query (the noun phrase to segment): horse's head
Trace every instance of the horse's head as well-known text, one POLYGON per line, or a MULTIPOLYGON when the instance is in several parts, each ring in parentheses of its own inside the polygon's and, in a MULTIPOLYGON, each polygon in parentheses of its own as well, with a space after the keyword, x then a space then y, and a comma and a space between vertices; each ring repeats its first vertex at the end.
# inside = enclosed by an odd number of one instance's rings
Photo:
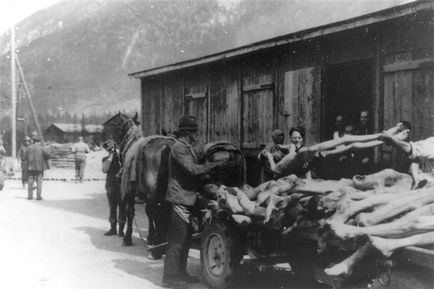
POLYGON ((130 128, 139 124, 138 120, 138 116, 137 112, 133 118, 132 118, 120 112, 108 120, 104 124, 104 129, 106 134, 109 138, 113 138, 116 143, 119 144, 121 143, 130 128))

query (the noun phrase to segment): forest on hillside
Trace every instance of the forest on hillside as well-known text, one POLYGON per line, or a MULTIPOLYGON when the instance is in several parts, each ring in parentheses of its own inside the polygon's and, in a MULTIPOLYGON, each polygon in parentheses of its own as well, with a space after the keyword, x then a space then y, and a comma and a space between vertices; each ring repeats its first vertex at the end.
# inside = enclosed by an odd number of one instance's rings
MULTIPOLYGON (((140 107, 140 81, 129 77, 129 73, 203 56, 293 32, 353 17, 407 2, 412 0, 355 1, 345 0, 229 0, 76 0, 63 0, 30 16, 16 25, 17 51, 37 113, 44 128, 52 122, 102 121, 105 115, 119 111, 138 111, 140 107)), ((9 34, 0 36, 0 116, 0 131, 10 129, 9 120, 11 114, 10 63, 9 34)), ((20 117, 25 117, 32 127, 32 120, 23 101, 19 104, 18 111, 24 111, 20 117)))

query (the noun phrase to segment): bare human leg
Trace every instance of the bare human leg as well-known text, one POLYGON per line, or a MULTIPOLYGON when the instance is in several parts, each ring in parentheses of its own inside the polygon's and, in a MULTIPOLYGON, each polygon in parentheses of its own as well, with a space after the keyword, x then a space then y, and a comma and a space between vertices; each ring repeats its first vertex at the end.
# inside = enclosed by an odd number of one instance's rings
POLYGON ((409 246, 417 246, 430 244, 434 243, 434 232, 428 232, 426 233, 418 234, 408 237, 400 239, 386 239, 379 237, 370 237, 373 246, 379 250, 384 256, 390 256, 397 249, 409 246))
POLYGON ((331 267, 324 270, 327 275, 333 276, 350 275, 355 264, 358 262, 371 251, 372 247, 372 246, 369 241, 362 246, 354 253, 352 255, 341 262, 331 267))
POLYGON ((346 239, 353 238, 357 236, 368 235, 383 237, 397 236, 402 235, 407 235, 413 233, 430 231, 434 230, 434 216, 414 216, 403 220, 400 219, 396 221, 389 223, 366 227, 358 227, 344 224, 340 223, 330 223, 332 229, 339 238, 346 239))

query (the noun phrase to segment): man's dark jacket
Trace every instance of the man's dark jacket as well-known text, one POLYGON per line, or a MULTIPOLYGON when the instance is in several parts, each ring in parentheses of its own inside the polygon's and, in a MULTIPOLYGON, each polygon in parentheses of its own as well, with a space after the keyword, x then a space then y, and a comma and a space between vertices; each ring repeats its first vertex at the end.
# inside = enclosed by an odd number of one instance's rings
POLYGON ((188 206, 192 206, 195 204, 202 176, 210 171, 211 167, 208 165, 199 165, 195 154, 191 146, 181 141, 177 140, 175 144, 173 145, 169 159, 169 171, 168 190, 166 196, 166 200, 174 204, 178 204, 188 206))
POLYGON ((105 185, 106 189, 109 189, 116 190, 118 193, 120 189, 120 178, 118 174, 121 168, 120 164, 119 155, 115 152, 114 154, 111 161, 109 160, 109 156, 104 157, 102 161, 103 163, 103 172, 107 174, 106 176, 106 180, 105 185), (108 166, 105 171, 105 165, 108 166))
POLYGON ((49 168, 48 163, 48 161, 51 157, 49 153, 41 144, 37 143, 33 144, 31 144, 28 148, 26 153, 28 162, 28 170, 31 171, 43 171, 49 168))

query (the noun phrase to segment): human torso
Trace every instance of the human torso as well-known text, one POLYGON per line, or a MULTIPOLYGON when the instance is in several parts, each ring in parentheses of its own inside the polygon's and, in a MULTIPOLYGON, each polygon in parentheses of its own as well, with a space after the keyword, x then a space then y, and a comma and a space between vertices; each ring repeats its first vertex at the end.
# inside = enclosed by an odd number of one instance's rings
POLYGON ((19 150, 19 155, 21 162, 27 162, 27 152, 28 146, 22 145, 19 150))
POLYGON ((79 142, 75 144, 74 145, 74 151, 76 155, 82 157, 87 155, 85 154, 89 152, 89 148, 87 144, 83 142, 79 142))
POLYGON ((419 141, 411 143, 413 152, 412 153, 412 157, 418 161, 420 168, 423 172, 434 172, 434 137, 431 137, 424 140, 419 141))
POLYGON ((27 153, 26 153, 28 164, 28 170, 31 171, 43 171, 47 169, 46 161, 44 157, 44 148, 39 144, 31 144, 27 149, 27 153))
POLYGON ((118 174, 120 170, 121 166, 120 165, 119 155, 117 153, 113 155, 109 168, 106 175, 106 186, 119 186, 120 184, 120 178, 118 174))

